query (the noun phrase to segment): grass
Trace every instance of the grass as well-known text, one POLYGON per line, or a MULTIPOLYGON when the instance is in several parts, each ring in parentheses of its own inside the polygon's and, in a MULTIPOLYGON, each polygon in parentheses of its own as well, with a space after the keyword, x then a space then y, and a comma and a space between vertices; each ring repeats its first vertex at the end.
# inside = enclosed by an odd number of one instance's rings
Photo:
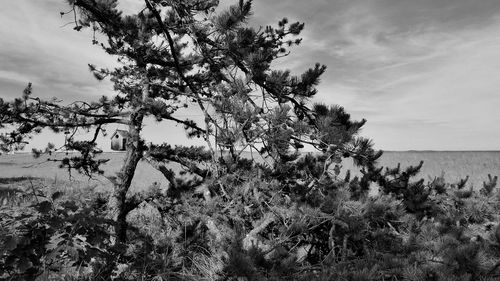
MULTIPOLYGON (((92 178, 87 177, 74 170, 70 175, 67 170, 59 168, 58 162, 47 162, 48 156, 43 156, 36 159, 30 154, 0 155, 0 178, 18 178, 22 177, 41 178, 45 179, 52 184, 59 185, 77 186, 86 185, 96 185, 105 190, 111 190, 112 184, 106 177, 115 175, 119 170, 123 162, 125 153, 104 153, 103 158, 111 160, 103 165, 104 175, 96 175, 92 178)), ((145 190, 155 182, 161 186, 166 187, 168 183, 160 172, 152 168, 148 163, 141 161, 138 166, 132 183, 131 190, 132 193, 145 190)), ((64 157, 64 154, 49 156, 53 159, 60 159, 64 157)))
MULTIPOLYGON (((29 155, 8 155, 8 157, 0 156, 0 207, 9 208, 2 203, 2 194, 15 199, 20 194, 29 194, 23 200, 22 204, 33 202, 36 196, 35 190, 43 190, 47 197, 57 191, 62 191, 65 196, 81 200, 100 190, 106 191, 110 185, 104 177, 89 179, 77 174, 70 178, 65 170, 59 169, 54 163, 45 161, 46 159, 34 159, 29 155)), ((482 180, 486 180, 488 173, 494 175, 500 174, 500 152, 387 152, 380 161, 381 166, 395 167, 400 162, 402 167, 410 165, 416 165, 421 160, 425 161, 420 177, 425 177, 439 176, 443 170, 448 182, 453 182, 468 175, 472 178, 470 183, 477 187, 481 185, 482 180)), ((143 204, 137 209, 130 213, 127 219, 130 225, 150 237, 154 237, 155 244, 161 244, 172 236, 159 211, 147 204, 143 204)), ((223 264, 221 260, 214 256, 200 254, 192 257, 193 269, 185 274, 184 279, 199 280, 198 276, 204 276, 208 280, 216 280, 223 264)), ((165 184, 161 175, 144 162, 140 162, 131 192, 143 189, 155 182, 165 184)), ((475 221, 484 221, 497 220, 497 217, 486 217, 490 213, 485 202, 475 201, 470 201, 468 212, 475 221)), ((119 169, 124 155, 117 152, 103 155, 112 159, 103 167, 106 175, 112 175, 119 169)), ((346 161, 343 168, 354 170, 352 164, 346 161)))
POLYGON ((76 181, 67 181, 33 177, 19 176, 21 177, 14 177, 0 178, 0 207, 18 206, 35 203, 40 200, 44 200, 55 192, 61 192, 67 196, 74 198, 84 198, 88 197, 88 193, 105 192, 106 190, 102 188, 102 186, 94 182, 76 181))
POLYGON ((35 180, 39 178, 24 176, 20 176, 22 177, 12 177, 0 178, 0 184, 5 185, 20 182, 32 180, 35 180))
MULTIPOLYGON (((487 175, 500 175, 500 151, 484 152, 441 152, 427 151, 417 152, 413 151, 405 152, 389 152, 384 153, 379 162, 382 167, 395 167, 400 162, 402 167, 419 164, 420 160, 425 161, 418 178, 430 179, 439 176, 444 172, 446 182, 457 182, 468 175, 470 176, 468 184, 478 188, 482 187, 482 182, 487 180, 487 175)), ((34 159, 31 154, 0 155, 0 185, 11 181, 10 184, 15 184, 16 179, 42 178, 49 182, 58 186, 68 186, 75 188, 87 185, 98 186, 105 190, 111 190, 111 183, 104 176, 114 176, 123 162, 124 153, 104 153, 101 157, 111 160, 103 165, 104 175, 90 179, 74 171, 70 177, 67 170, 60 169, 57 163, 47 161, 47 155, 39 159, 34 159)), ((132 183, 131 192, 135 193, 146 189, 155 183, 163 187, 169 186, 161 173, 151 167, 148 163, 141 161, 138 166, 132 183)), ((361 174, 353 165, 351 160, 347 159, 342 163, 344 173, 349 168, 353 176, 361 174)), ((61 158, 65 155, 56 155, 51 158, 61 158)))
MULTIPOLYGON (((422 159, 424 164, 418 177, 423 178, 427 181, 435 177, 439 177, 444 171, 445 181, 452 183, 457 182, 468 175, 470 178, 466 186, 472 185, 475 189, 481 188, 483 181, 488 180, 488 174, 500 176, 500 151, 419 151, 397 152, 388 151, 384 153, 378 164, 385 167, 396 167, 399 162, 402 168, 412 165, 418 165, 422 159)), ((345 170, 350 169, 353 176, 361 174, 355 171, 352 161, 345 161, 343 164, 345 170)))
MULTIPOLYGON (((103 165, 104 175, 90 179, 75 172, 70 177, 67 170, 61 169, 53 162, 46 162, 47 158, 34 159, 30 154, 0 155, 0 205, 4 205, 8 201, 14 200, 14 205, 18 203, 19 194, 32 194, 32 187, 39 188, 49 194, 59 190, 65 194, 78 197, 81 192, 84 196, 90 189, 94 192, 104 192, 112 190, 111 183, 103 176, 113 176, 119 169, 122 164, 124 153, 105 153, 102 157, 111 160, 103 165)), ((419 177, 428 180, 445 172, 445 181, 453 183, 469 175, 470 179, 468 185, 472 185, 478 189, 482 186, 482 181, 486 180, 488 174, 500 175, 500 152, 385 152, 379 162, 382 167, 395 167, 399 163, 404 167, 418 164, 421 160, 425 160, 419 177)), ((168 184, 161 174, 147 163, 142 161, 138 166, 131 188, 132 194, 146 189, 155 183, 167 188, 168 184)), ((148 232, 159 232, 159 215, 149 208, 145 205, 129 215, 132 224, 146 220, 154 220, 147 224, 151 227, 144 230, 148 232)), ((343 172, 350 168, 353 176, 360 174, 349 160, 342 163, 344 167, 343 172)), ((20 201, 33 200, 33 196, 24 198, 20 201)))

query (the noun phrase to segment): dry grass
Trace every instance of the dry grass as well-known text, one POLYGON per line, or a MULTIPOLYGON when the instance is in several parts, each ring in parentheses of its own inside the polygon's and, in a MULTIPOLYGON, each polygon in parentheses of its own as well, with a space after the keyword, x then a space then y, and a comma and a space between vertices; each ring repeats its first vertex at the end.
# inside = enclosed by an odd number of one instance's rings
POLYGON ((29 205, 30 204, 45 200, 56 192, 61 192, 64 196, 81 199, 88 198, 88 195, 107 191, 101 185, 95 182, 81 181, 62 181, 64 180, 55 181, 52 179, 28 177, 23 176, 19 177, 0 178, 0 207, 19 206, 29 205))
MULTIPOLYGON (((408 152, 393 152, 389 151, 384 153, 379 162, 379 166, 390 167, 396 167, 399 162, 402 168, 412 165, 418 165, 422 159, 424 163, 418 178, 424 178, 427 182, 430 178, 438 177, 444 172, 446 182, 455 183, 469 174, 470 178, 467 185, 471 184, 476 188, 481 188, 483 181, 488 179, 488 174, 495 175, 500 175, 500 151, 483 151, 445 152, 436 151, 408 152)), ((355 171, 353 166, 352 161, 348 160, 343 163, 345 169, 350 169, 352 173, 355 171)), ((359 173, 353 173, 353 175, 359 175, 359 173)))
MULTIPOLYGON (((0 155, 0 178, 24 177, 41 178, 46 179, 51 185, 64 186, 71 188, 78 187, 82 185, 98 186, 105 190, 110 190, 111 186, 111 182, 105 176, 114 176, 119 170, 122 164, 125 154, 123 153, 103 153, 102 158, 110 160, 103 165, 104 175, 97 175, 90 179, 74 170, 70 176, 67 170, 59 168, 57 162, 47 162, 48 156, 43 156, 37 160, 30 154, 0 155)), ((138 166, 132 184, 131 191, 136 192, 144 190, 150 186, 155 182, 160 185, 166 187, 167 183, 161 173, 151 167, 148 163, 141 161, 138 166)), ((65 156, 61 154, 50 157, 60 159, 65 156)))
MULTIPOLYGON (((385 152, 379 162, 382 167, 395 167, 399 162, 404 167, 418 164, 420 160, 424 160, 424 165, 419 176, 427 180, 431 177, 440 176, 443 171, 447 182, 456 182, 461 178, 470 177, 469 183, 478 188, 482 187, 482 182, 487 179, 487 174, 500 175, 500 150, 491 152, 385 152)), ((58 164, 53 162, 47 162, 47 156, 35 160, 30 154, 0 155, 0 178, 21 177, 43 178, 52 185, 65 186, 72 189, 84 186, 97 186, 106 190, 111 189, 111 183, 103 176, 112 176, 120 169, 125 153, 103 153, 102 158, 111 160, 102 167, 106 174, 90 179, 74 171, 71 178, 66 170, 58 168, 58 164)), ((131 188, 132 193, 143 190, 156 183, 163 187, 169 186, 161 173, 154 169, 146 162, 140 162, 137 169, 131 188)), ((344 170, 350 169, 353 175, 360 175, 353 167, 352 161, 349 159, 343 162, 344 170)), ((59 159, 65 155, 58 155, 59 159)))

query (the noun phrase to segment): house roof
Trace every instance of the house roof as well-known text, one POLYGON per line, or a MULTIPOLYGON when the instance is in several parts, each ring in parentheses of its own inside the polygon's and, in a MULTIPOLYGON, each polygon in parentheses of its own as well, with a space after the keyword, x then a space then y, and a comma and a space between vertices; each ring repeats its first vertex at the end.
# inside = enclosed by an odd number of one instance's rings
POLYGON ((128 131, 124 130, 119 130, 118 128, 113 134, 111 137, 111 139, 115 137, 116 134, 118 134, 123 137, 124 137, 124 138, 128 136, 128 131))

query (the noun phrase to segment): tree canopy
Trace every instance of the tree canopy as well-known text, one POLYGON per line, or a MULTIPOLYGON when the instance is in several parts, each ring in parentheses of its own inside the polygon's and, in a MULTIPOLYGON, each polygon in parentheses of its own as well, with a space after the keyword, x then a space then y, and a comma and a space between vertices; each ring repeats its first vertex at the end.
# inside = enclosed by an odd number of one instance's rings
POLYGON ((119 10, 119 0, 68 0, 71 11, 63 15, 74 17, 74 30, 89 29, 93 31, 92 44, 99 46, 116 59, 120 65, 110 70, 89 64, 89 69, 98 80, 111 79, 116 93, 113 97, 105 96, 94 102, 80 101, 64 105, 56 100, 43 100, 34 96, 31 84, 24 90, 22 97, 10 102, 0 100, 0 125, 15 127, 7 136, 1 138, 4 148, 27 141, 31 137, 46 128, 69 135, 64 147, 81 152, 79 156, 63 159, 62 166, 90 174, 100 171, 100 165, 105 161, 94 158, 102 151, 97 147, 96 139, 111 124, 120 124, 128 127, 128 139, 124 164, 113 180, 115 187, 113 195, 114 206, 120 239, 125 239, 125 218, 133 202, 128 202, 127 193, 138 162, 144 158, 162 172, 171 184, 170 188, 179 186, 177 176, 165 163, 177 162, 198 179, 190 182, 190 189, 203 184, 207 178, 217 177, 222 170, 239 161, 242 151, 252 150, 269 160, 266 168, 274 169, 297 160, 304 146, 314 147, 326 156, 323 160, 325 171, 342 157, 353 157, 358 165, 371 165, 382 154, 373 150, 371 141, 357 136, 365 121, 353 121, 341 106, 329 106, 312 102, 317 92, 316 87, 327 67, 318 63, 300 75, 295 75, 287 70, 273 70, 273 62, 287 56, 295 45, 301 44, 300 34, 304 27, 304 23, 290 22, 285 17, 275 25, 255 28, 248 25, 248 20, 252 13, 252 1, 241 0, 223 11, 216 9, 219 1, 173 1, 145 0, 142 10, 130 16, 119 10), (170 122, 183 125, 188 137, 202 137, 206 143, 205 148, 173 147, 167 143, 148 146, 141 135, 144 119, 152 116, 159 122, 170 122), (205 116, 202 123, 175 115, 179 110, 187 107, 196 108, 205 116), (78 142, 72 137, 81 129, 93 131, 93 139, 78 142))

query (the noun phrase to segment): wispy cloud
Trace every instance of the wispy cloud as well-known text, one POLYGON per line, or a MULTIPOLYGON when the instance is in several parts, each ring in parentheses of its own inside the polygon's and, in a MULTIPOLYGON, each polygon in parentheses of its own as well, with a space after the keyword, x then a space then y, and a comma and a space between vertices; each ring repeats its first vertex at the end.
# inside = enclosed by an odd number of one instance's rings
POLYGON ((97 63, 106 66, 112 65, 114 60, 105 54, 97 47, 91 45, 91 35, 85 32, 79 33, 73 31, 71 25, 63 26, 72 20, 67 16, 61 19, 59 12, 68 10, 68 6, 62 1, 34 1, 21 0, 6 2, 0 20, 0 37, 4 39, 0 40, 0 63, 1 67, 0 78, 18 84, 19 91, 12 92, 0 87, 1 96, 10 98, 16 96, 28 82, 32 82, 38 95, 45 96, 57 95, 66 100, 86 97, 90 99, 97 94, 109 93, 109 85, 103 89, 103 85, 97 82, 88 71, 87 63, 97 63))

